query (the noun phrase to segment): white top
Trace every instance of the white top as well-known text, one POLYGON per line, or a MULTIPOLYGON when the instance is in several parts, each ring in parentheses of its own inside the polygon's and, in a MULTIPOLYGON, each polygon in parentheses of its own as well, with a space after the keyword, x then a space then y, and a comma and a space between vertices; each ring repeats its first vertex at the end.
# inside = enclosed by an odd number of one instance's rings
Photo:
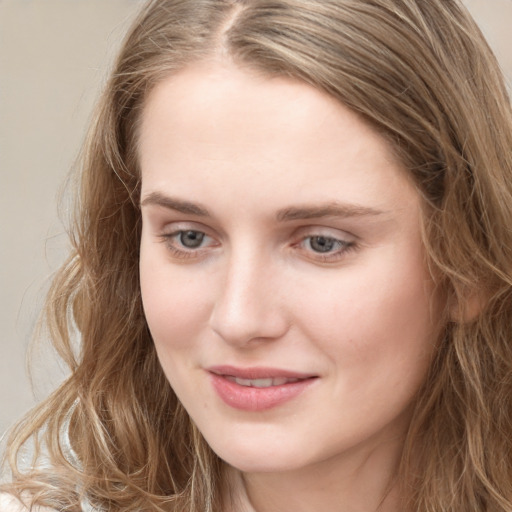
MULTIPOLYGON (((0 493, 0 512, 28 512, 29 509, 18 500, 14 497, 8 494, 0 493)), ((35 512, 55 512, 55 510, 44 507, 36 507, 32 510, 35 512)))
POLYGON ((0 512, 24 512, 28 510, 28 509, 20 503, 17 499, 10 495, 2 493, 0 496, 0 512))

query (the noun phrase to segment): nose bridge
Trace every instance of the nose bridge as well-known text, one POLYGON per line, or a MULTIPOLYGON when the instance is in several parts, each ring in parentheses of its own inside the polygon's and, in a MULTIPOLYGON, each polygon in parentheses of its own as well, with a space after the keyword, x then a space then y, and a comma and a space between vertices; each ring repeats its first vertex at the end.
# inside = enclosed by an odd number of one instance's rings
POLYGON ((223 279, 218 291, 212 312, 211 321, 212 329, 227 342, 241 345, 253 340, 266 340, 278 338, 286 331, 286 321, 284 313, 281 309, 279 297, 278 282, 272 262, 259 251, 246 247, 244 249, 233 251, 226 260, 223 279))

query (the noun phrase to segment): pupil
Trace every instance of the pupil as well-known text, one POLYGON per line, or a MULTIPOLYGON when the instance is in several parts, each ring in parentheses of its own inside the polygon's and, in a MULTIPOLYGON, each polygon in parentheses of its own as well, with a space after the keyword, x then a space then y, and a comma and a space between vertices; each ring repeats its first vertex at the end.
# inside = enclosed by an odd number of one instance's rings
POLYGON ((196 231, 185 231, 180 234, 180 241, 183 246, 189 248, 196 248, 200 246, 204 238, 204 233, 196 231))
POLYGON ((328 252, 332 250, 335 244, 335 240, 331 238, 325 237, 312 237, 310 241, 310 246, 314 251, 323 253, 328 252))

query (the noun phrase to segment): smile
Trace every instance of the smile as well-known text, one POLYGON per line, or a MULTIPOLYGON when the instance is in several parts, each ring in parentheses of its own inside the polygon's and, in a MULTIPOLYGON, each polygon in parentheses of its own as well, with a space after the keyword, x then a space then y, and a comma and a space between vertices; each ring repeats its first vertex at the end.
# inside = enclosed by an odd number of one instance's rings
POLYGON ((247 379, 230 376, 226 374, 225 378, 230 381, 242 386, 260 388, 266 388, 274 386, 279 386, 298 381, 302 379, 294 378, 290 378, 290 379, 282 377, 273 378, 247 379))
POLYGON ((282 370, 267 368, 255 368, 245 369, 224 366, 208 368, 211 384, 218 397, 227 405, 232 408, 244 411, 253 412, 265 411, 279 406, 296 398, 318 380, 318 376, 282 370))

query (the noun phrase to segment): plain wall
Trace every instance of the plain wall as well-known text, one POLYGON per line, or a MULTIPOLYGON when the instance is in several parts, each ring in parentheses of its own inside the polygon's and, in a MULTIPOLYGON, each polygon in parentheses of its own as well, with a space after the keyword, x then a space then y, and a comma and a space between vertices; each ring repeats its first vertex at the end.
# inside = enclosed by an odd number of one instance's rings
MULTIPOLYGON (((130 20, 140 3, 136 0, 0 0, 0 324, 3 332, 0 341, 0 433, 35 402, 26 370, 26 350, 47 289, 49 276, 56 270, 67 252, 67 238, 57 213, 57 199, 78 152, 96 98, 106 76, 106 72, 130 20)), ((43 397, 58 381, 62 374, 52 355, 43 351, 34 353, 36 399, 43 397)), ((62 217, 66 217, 65 207, 62 217)))
MULTIPOLYGON (((139 4, 140 0, 0 0, 0 324, 3 332, 0 341, 0 433, 55 385, 64 373, 47 352, 34 352, 35 364, 36 399, 32 393, 25 364, 27 346, 48 285, 48 278, 64 258, 67 245, 65 233, 57 215, 57 197, 80 146, 92 107, 113 56, 129 20, 139 4)), ((512 0, 466 0, 497 54, 510 82, 512 75, 512 0)))

